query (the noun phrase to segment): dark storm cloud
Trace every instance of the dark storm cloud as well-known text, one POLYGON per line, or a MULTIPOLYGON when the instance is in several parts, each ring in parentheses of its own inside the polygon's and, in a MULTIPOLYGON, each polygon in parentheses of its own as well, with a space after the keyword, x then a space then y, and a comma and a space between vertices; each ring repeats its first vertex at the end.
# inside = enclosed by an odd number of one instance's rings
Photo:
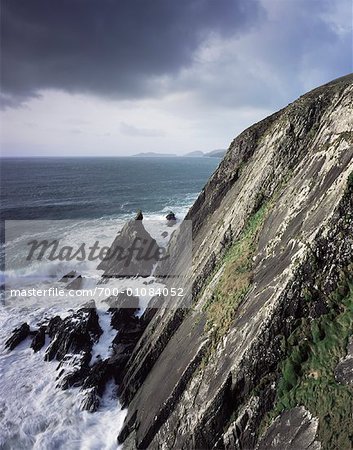
POLYGON ((157 77, 176 73, 183 67, 189 64, 195 51, 204 38, 213 32, 223 36, 229 36, 241 31, 255 22, 261 10, 256 0, 247 1, 237 0, 2 0, 2 54, 1 77, 3 97, 10 105, 22 99, 36 94, 39 89, 56 88, 72 92, 85 92, 121 98, 135 98, 153 93, 158 87, 158 83, 154 83, 157 77))

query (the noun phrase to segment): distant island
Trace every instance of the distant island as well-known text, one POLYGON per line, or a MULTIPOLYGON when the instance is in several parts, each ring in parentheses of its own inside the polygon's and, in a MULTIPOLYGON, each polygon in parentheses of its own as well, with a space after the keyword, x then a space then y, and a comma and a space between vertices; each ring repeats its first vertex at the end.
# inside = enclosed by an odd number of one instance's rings
POLYGON ((182 156, 191 157, 212 157, 223 158, 226 152, 226 149, 217 149, 209 152, 195 151, 188 153, 182 156))
POLYGON ((194 151, 183 155, 181 156, 190 157, 201 157, 205 156, 204 152, 200 151, 194 151))
POLYGON ((136 157, 190 157, 214 157, 221 158, 225 155, 226 151, 225 149, 218 149, 208 152, 196 151, 190 152, 183 155, 179 155, 172 153, 172 154, 153 152, 144 152, 133 155, 131 156, 136 157))

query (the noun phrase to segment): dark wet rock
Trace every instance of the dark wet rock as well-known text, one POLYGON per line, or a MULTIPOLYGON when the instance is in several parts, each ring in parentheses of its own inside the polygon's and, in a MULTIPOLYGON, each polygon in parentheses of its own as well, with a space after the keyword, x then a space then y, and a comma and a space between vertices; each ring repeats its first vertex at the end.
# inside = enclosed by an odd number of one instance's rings
POLYGON ((117 383, 120 383, 126 364, 143 332, 145 326, 143 321, 136 315, 139 310, 139 297, 129 296, 125 293, 121 293, 116 299, 115 305, 119 305, 119 307, 112 307, 108 310, 111 314, 111 323, 112 327, 118 330, 116 337, 113 340, 113 351, 112 355, 109 359, 108 364, 112 372, 117 383))
POLYGON ((50 338, 53 338, 57 332, 63 320, 62 320, 60 316, 55 316, 49 320, 49 322, 47 326, 47 333, 50 338))
POLYGON ((111 305, 108 311, 111 315, 111 326, 117 330, 121 331, 129 328, 134 326, 140 320, 136 316, 139 309, 139 298, 134 296, 129 296, 125 293, 121 293, 115 298, 115 302, 111 300, 109 304, 111 305))
POLYGON ((108 308, 118 308, 120 305, 122 301, 122 297, 121 296, 117 296, 111 295, 112 296, 108 297, 102 301, 105 303, 110 307, 108 308))
MULTIPOLYGON (((159 298, 156 297, 150 300, 148 307, 142 316, 141 319, 144 324, 145 331, 136 346, 132 354, 128 364, 124 372, 124 376, 119 386, 119 396, 120 400, 124 406, 128 405, 147 377, 158 358, 167 344, 170 336, 180 326, 185 315, 185 311, 181 309, 176 309, 171 317, 166 324, 164 324, 163 309, 159 308, 159 298), (159 332, 158 325, 162 328, 162 324, 165 325, 164 333, 154 333, 155 327, 159 332), (148 351, 144 350, 148 345, 148 351)), ((190 327, 185 333, 184 337, 191 343, 197 332, 198 327, 194 330, 190 327), (193 335, 189 338, 188 334, 192 331, 194 331, 193 335)), ((178 376, 179 370, 171 371, 169 366, 169 372, 173 381, 178 376)), ((178 357, 174 360, 179 364, 178 357)), ((134 416, 135 412, 133 410, 131 416, 134 416)), ((180 341, 177 345, 180 347, 180 341)), ((168 374, 166 379, 168 381, 168 374)))
POLYGON ((91 353, 86 350, 79 351, 81 352, 66 355, 62 358, 57 368, 58 371, 57 380, 58 381, 57 386, 64 390, 65 390, 71 387, 78 387, 82 385, 89 372, 89 366, 91 359, 91 353))
POLYGON ((335 370, 335 377, 338 382, 344 384, 353 384, 353 338, 351 337, 347 347, 347 353, 344 359, 339 362, 335 370))
POLYGON ((21 326, 13 330, 11 337, 5 342, 5 348, 7 348, 10 350, 12 350, 28 337, 30 333, 30 328, 28 324, 24 322, 21 326))
POLYGON ((88 412, 93 413, 99 410, 100 405, 101 401, 101 395, 99 395, 98 390, 96 387, 91 387, 93 388, 87 389, 83 392, 83 399, 80 406, 80 409, 83 410, 90 411, 88 412))
POLYGON ((312 417, 308 411, 303 407, 297 407, 290 410, 286 411, 279 416, 268 429, 265 435, 261 440, 256 450, 319 450, 321 446, 320 442, 317 441, 316 436, 318 425, 318 419, 312 417))
POLYGON ((71 316, 59 321, 56 319, 53 323, 51 329, 52 340, 46 352, 45 359, 50 361, 54 359, 61 361, 67 354, 85 352, 83 353, 90 354, 93 345, 99 338, 102 333, 94 303, 94 301, 79 310, 71 316))
POLYGON ((123 378, 126 365, 131 356, 134 349, 136 345, 142 334, 143 330, 142 325, 139 319, 136 320, 135 324, 130 326, 129 328, 121 329, 117 334, 113 341, 113 354, 109 360, 109 364, 112 368, 112 372, 113 372, 116 383, 120 384, 123 378))
POLYGON ((153 318, 158 310, 158 309, 157 305, 156 307, 147 307, 140 319, 143 325, 141 325, 145 328, 153 318))
POLYGON ((94 301, 91 301, 70 316, 64 319, 55 317, 49 323, 48 328, 51 327, 51 334, 52 340, 46 352, 45 359, 50 360, 55 359, 59 361, 57 378, 59 387, 63 389, 67 389, 73 386, 78 387, 85 391, 87 390, 83 407, 93 411, 99 404, 99 399, 94 397, 90 402, 88 394, 92 391, 93 396, 93 387, 89 384, 96 378, 98 379, 100 361, 91 367, 92 347, 99 339, 102 333, 94 301))
POLYGON ((101 399, 95 387, 93 387, 85 392, 84 394, 84 398, 81 404, 81 408, 82 410, 86 410, 90 412, 96 412, 99 408, 101 399))
POLYGON ((57 368, 57 387, 65 390, 71 387, 80 387, 83 397, 82 408, 92 412, 97 410, 107 382, 114 374, 114 367, 108 364, 108 360, 99 360, 91 367, 92 348, 102 334, 94 301, 91 301, 69 316, 63 319, 58 316, 51 318, 46 326, 42 325, 34 335, 31 346, 35 352, 44 346, 46 334, 52 339, 45 354, 45 359, 50 361, 54 359, 59 361, 57 368))
POLYGON ((161 296, 155 296, 150 299, 150 300, 147 306, 140 319, 142 323, 144 328, 146 327, 153 318, 158 310, 158 309, 163 308, 163 297, 161 296))
POLYGON ((114 341, 112 357, 102 360, 98 360, 95 364, 91 365, 93 345, 98 341, 102 333, 94 301, 89 302, 81 308, 64 319, 57 316, 44 320, 37 331, 30 331, 28 324, 24 323, 19 328, 15 329, 10 339, 6 342, 6 346, 12 349, 29 336, 33 336, 30 347, 36 352, 44 346, 47 336, 51 341, 45 353, 45 360, 50 361, 55 359, 60 362, 57 367, 57 387, 65 390, 71 387, 79 387, 82 392, 83 401, 81 407, 91 412, 97 411, 107 383, 110 379, 118 379, 126 363, 137 340, 141 334, 141 327, 135 314, 138 310, 138 298, 123 294, 118 297, 111 297, 106 300, 111 307, 109 311, 112 316, 112 323, 119 328, 119 338, 114 341))
POLYGON ((108 363, 112 374, 116 383, 120 385, 126 365, 131 355, 134 346, 128 346, 124 347, 123 345, 116 345, 112 356, 109 358, 108 363))
POLYGON ((78 290, 83 288, 84 281, 84 277, 83 277, 80 275, 76 278, 70 283, 66 286, 66 289, 69 289, 78 290))
POLYGON ((157 243, 145 229, 141 220, 134 220, 125 224, 121 231, 118 234, 111 246, 108 253, 98 266, 97 269, 104 270, 103 277, 107 278, 132 277, 139 275, 145 277, 150 276, 154 266, 158 260, 159 256, 159 247, 157 243))
POLYGON ((139 298, 133 295, 128 295, 126 291, 122 291, 124 292, 120 292, 117 296, 112 296, 108 297, 105 301, 109 306, 110 308, 108 311, 111 313, 118 309, 133 309, 136 314, 139 307, 139 298))
POLYGON ((143 220, 143 214, 141 210, 138 210, 135 217, 135 220, 141 220, 139 221, 143 220))
POLYGON ((103 395, 107 383, 113 376, 114 372, 112 366, 108 364, 108 359, 98 362, 91 367, 83 383, 81 388, 84 393, 84 399, 82 404, 82 408, 91 412, 96 411, 99 407, 102 395, 103 395))
POLYGON ((168 232, 166 231, 165 231, 161 233, 161 236, 164 238, 168 236, 168 232))
POLYGON ((166 218, 167 222, 167 226, 171 227, 171 226, 175 225, 176 221, 176 219, 175 214, 171 211, 167 214, 166 218))
POLYGON ((139 297, 129 296, 125 293, 121 293, 116 297, 110 297, 106 300, 110 307, 108 311, 111 315, 111 326, 117 330, 117 334, 112 343, 112 354, 106 362, 107 366, 107 373, 114 378, 117 384, 120 384, 125 372, 125 367, 141 336, 149 321, 153 316, 151 307, 146 309, 151 313, 146 316, 146 312, 140 317, 136 316, 139 310, 139 297))
POLYGON ((254 449, 256 445, 256 439, 257 431, 261 423, 262 416, 262 412, 270 408, 273 403, 276 393, 274 385, 270 382, 267 388, 265 388, 260 396, 252 396, 238 412, 236 420, 232 422, 225 431, 221 439, 217 444, 216 448, 221 448, 225 450, 244 449, 254 449))
POLYGON ((108 359, 99 361, 93 365, 90 369, 88 374, 82 386, 83 389, 97 388, 97 391, 100 396, 103 392, 105 387, 106 382, 107 382, 111 375, 110 370, 108 363, 108 359))
POLYGON ((166 214, 166 219, 169 220, 176 220, 176 219, 175 215, 173 211, 169 211, 167 215, 166 214))
POLYGON ((75 271, 73 271, 75 270, 71 271, 65 275, 58 281, 63 282, 65 282, 66 283, 77 277, 78 277, 79 274, 75 271))
POLYGON ((46 329, 46 327, 45 326, 41 326, 38 331, 37 330, 32 340, 30 348, 31 347, 34 351, 35 352, 39 352, 37 351, 41 350, 45 343, 46 329))
POLYGON ((120 329, 116 336, 113 340, 113 345, 114 353, 119 353, 120 349, 124 352, 132 350, 135 346, 142 333, 142 327, 140 319, 136 317, 134 321, 130 321, 130 323, 126 323, 126 325, 120 329))

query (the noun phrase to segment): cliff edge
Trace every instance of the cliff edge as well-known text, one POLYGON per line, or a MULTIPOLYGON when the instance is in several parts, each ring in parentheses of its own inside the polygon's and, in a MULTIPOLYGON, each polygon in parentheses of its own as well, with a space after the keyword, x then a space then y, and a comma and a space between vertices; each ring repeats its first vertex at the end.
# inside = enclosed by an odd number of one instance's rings
POLYGON ((193 226, 193 304, 191 309, 158 309, 145 330, 128 362, 120 388, 120 398, 128 413, 118 439, 126 448, 179 449, 351 448, 353 423, 353 377, 345 372, 344 382, 337 377, 337 368, 347 356, 353 320, 353 75, 347 75, 310 92, 285 108, 244 131, 231 144, 224 158, 187 215, 193 226))

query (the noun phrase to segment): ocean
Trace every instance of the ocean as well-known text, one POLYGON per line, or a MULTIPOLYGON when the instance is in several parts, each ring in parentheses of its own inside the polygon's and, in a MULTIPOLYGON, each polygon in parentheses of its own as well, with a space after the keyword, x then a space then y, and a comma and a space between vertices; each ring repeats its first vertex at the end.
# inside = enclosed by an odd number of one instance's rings
MULTIPOLYGON (((143 210, 145 227, 163 245, 160 227, 156 228, 155 224, 161 224, 163 231, 168 231, 164 218, 169 209, 175 212, 179 223, 220 161, 216 158, 57 158, 1 159, 1 219, 21 221, 50 221, 72 242, 82 239, 88 242, 98 238, 108 246, 117 234, 117 223, 133 218, 137 209, 143 210)), ((23 342, 11 352, 4 349, 4 343, 13 329, 25 321, 34 329, 44 317, 67 316, 72 305, 60 299, 42 299, 42 303, 33 303, 33 299, 13 297, 10 302, 1 302, 0 310, 0 448, 9 449, 64 450, 117 450, 117 436, 126 414, 121 408, 115 394, 115 386, 112 382, 108 384, 98 412, 90 413, 81 409, 82 392, 75 388, 64 391, 56 387, 58 373, 56 361, 44 362, 45 348, 35 354, 29 347, 29 339, 23 342)), ((71 270, 77 268, 64 261, 54 263, 45 260, 33 262, 29 267, 9 270, 2 264, 3 293, 14 282, 39 288, 60 285, 59 279, 71 270)), ((107 306, 95 298, 99 320, 103 333, 93 349, 92 360, 98 354, 108 357, 111 350, 111 343, 116 333, 111 327, 107 306)), ((32 233, 25 227, 24 232, 12 241, 7 239, 1 254, 4 260, 4 248, 14 256, 16 268, 16 257, 20 257, 21 245, 32 233)), ((84 263, 78 269, 87 280, 86 288, 96 283, 100 276, 96 263, 84 263)), ((141 312, 147 305, 150 295, 140 296, 141 312)), ((142 280, 137 279, 133 281, 137 287, 142 280)))
POLYGON ((13 220, 44 219, 69 219, 129 217, 133 216, 137 209, 141 209, 146 215, 161 215, 170 209, 182 215, 193 202, 209 177, 218 165, 220 159, 211 157, 197 158, 185 157, 151 158, 126 157, 122 158, 59 158, 1 159, 1 215, 3 219, 13 220))

